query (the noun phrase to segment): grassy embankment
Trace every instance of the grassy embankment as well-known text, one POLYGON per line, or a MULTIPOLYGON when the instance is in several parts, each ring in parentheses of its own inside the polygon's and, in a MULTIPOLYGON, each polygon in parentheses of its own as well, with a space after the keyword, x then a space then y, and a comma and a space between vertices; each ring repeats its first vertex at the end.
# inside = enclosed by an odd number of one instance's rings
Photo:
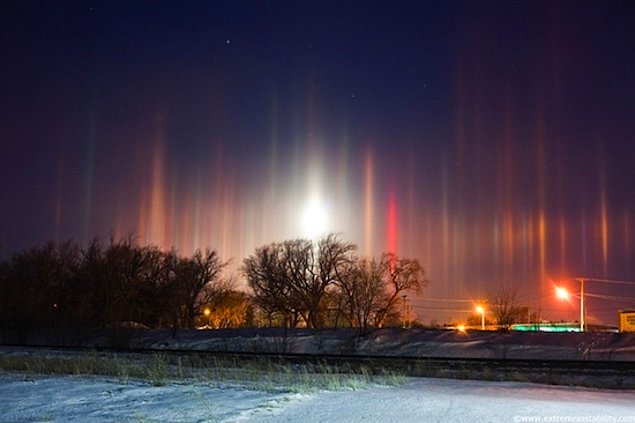
POLYGON ((336 367, 322 364, 298 365, 277 362, 272 359, 264 359, 242 362, 233 359, 215 358, 204 359, 196 356, 170 356, 159 354, 148 356, 136 356, 115 354, 90 353, 66 356, 26 355, 0 355, 0 373, 22 373, 27 377, 38 375, 74 375, 81 376, 96 375, 112 377, 124 382, 132 380, 144 380, 156 386, 191 381, 206 381, 239 384, 246 387, 258 390, 304 392, 323 389, 332 390, 350 390, 363 389, 373 384, 396 385, 406 382, 406 377, 394 371, 376 372, 372 373, 365 367, 353 372, 342 372, 336 367))

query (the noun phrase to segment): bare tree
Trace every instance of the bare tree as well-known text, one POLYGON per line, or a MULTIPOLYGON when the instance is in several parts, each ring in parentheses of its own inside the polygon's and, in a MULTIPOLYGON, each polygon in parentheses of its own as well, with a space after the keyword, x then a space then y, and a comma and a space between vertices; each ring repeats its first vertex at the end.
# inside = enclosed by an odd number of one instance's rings
POLYGON ((378 308, 381 308, 386 301, 386 287, 384 279, 387 270, 385 263, 363 258, 352 262, 350 269, 345 277, 341 279, 339 285, 343 299, 344 313, 352 327, 357 326, 361 333, 366 333, 369 327, 373 325, 378 308))
POLYGON ((255 253, 244 260, 242 270, 252 291, 255 304, 271 318, 277 314, 283 316, 284 326, 296 326, 299 315, 298 311, 299 307, 289 284, 287 271, 284 259, 282 245, 273 243, 256 249, 255 253))
POLYGON ((103 325, 114 325, 124 321, 132 320, 132 315, 136 307, 137 289, 142 283, 145 257, 143 249, 137 246, 132 238, 128 238, 117 241, 111 239, 109 244, 105 248, 99 240, 93 240, 83 252, 82 264, 79 271, 79 277, 88 289, 88 302, 84 305, 90 321, 103 325))
POLYGON ((423 288, 430 282, 424 278, 424 270, 417 259, 401 258, 392 253, 384 253, 381 260, 383 269, 387 269, 386 282, 387 288, 387 292, 385 300, 381 307, 377 310, 375 317, 375 326, 381 326, 388 314, 394 310, 399 300, 400 295, 406 291, 412 291, 416 294, 420 294, 423 288))
POLYGON ((243 271, 253 292, 255 302, 266 311, 284 314, 286 322, 294 323, 289 317, 300 315, 308 327, 323 327, 324 298, 327 290, 339 280, 350 258, 350 254, 356 247, 352 244, 341 241, 337 235, 332 234, 323 238, 316 243, 302 239, 286 241, 280 244, 276 243, 257 249, 255 253, 244 261, 243 271))
POLYGON ((195 319, 204 304, 209 303, 212 297, 219 294, 219 290, 224 289, 222 285, 218 285, 222 271, 227 264, 221 260, 216 251, 210 250, 203 252, 198 250, 189 258, 173 258, 172 265, 173 279, 170 284, 169 291, 171 291, 173 317, 173 326, 180 323, 175 319, 183 321, 184 325, 189 328, 193 328, 195 319))
POLYGON ((401 296, 407 291, 413 291, 418 294, 429 283, 424 277, 424 270, 416 259, 400 258, 393 254, 384 254, 379 260, 363 258, 358 258, 351 262, 348 273, 340 281, 338 285, 343 297, 344 313, 347 317, 351 326, 357 326, 363 334, 371 327, 381 327, 389 317, 400 315, 398 304, 401 296))
POLYGON ((298 268, 294 265, 294 274, 300 276, 302 272, 305 276, 292 279, 292 289, 300 300, 306 313, 305 319, 308 327, 323 327, 324 323, 322 317, 323 311, 321 306, 327 290, 341 279, 351 259, 350 253, 356 249, 354 244, 343 242, 336 234, 331 234, 318 241, 317 246, 310 241, 296 241, 298 248, 295 252, 299 259, 291 262, 298 263, 304 268, 298 268))
POLYGON ((519 298, 518 289, 515 287, 501 287, 488 293, 488 301, 492 316, 499 328, 505 330, 509 330, 513 324, 521 320, 523 316, 527 314, 527 309, 519 306, 519 298))

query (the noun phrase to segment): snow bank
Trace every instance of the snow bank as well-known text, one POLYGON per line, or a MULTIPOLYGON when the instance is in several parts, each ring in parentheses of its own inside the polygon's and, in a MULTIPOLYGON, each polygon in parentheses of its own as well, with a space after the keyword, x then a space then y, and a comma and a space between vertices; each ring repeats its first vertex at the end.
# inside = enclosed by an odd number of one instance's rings
POLYGON ((397 387, 374 387, 359 391, 324 391, 309 395, 290 394, 253 391, 236 386, 227 386, 211 383, 177 383, 157 388, 140 382, 123 383, 100 377, 27 377, 16 375, 0 375, 0 419, 4 422, 30 422, 34 421, 79 422, 141 421, 154 422, 326 422, 414 422, 437 421, 467 422, 480 421, 495 422, 558 421, 635 422, 635 391, 612 391, 506 382, 463 381, 440 379, 414 378, 407 384, 397 387))
POLYGON ((257 416, 251 421, 266 422, 409 422, 495 422, 556 421, 635 422, 635 391, 613 392, 580 388, 554 387, 508 382, 461 381, 452 380, 417 378, 404 386, 389 388, 379 387, 359 392, 323 392, 307 400, 290 404, 275 416, 257 416), (606 420, 598 420, 597 416, 604 416, 606 420))
POLYGON ((281 329, 198 331, 179 332, 176 338, 166 337, 164 332, 147 333, 139 339, 139 345, 156 348, 176 348, 221 351, 270 352, 284 352, 318 354, 359 354, 425 357, 547 359, 570 359, 635 361, 635 334, 599 333, 538 333, 516 332, 485 332, 477 331, 465 333, 450 331, 417 329, 403 330, 397 328, 377 329, 366 336, 360 336, 354 331, 345 329, 320 331, 312 330, 290 330, 285 334, 281 329))
POLYGON ((489 358, 635 361, 635 333, 564 333, 471 331, 465 334, 447 330, 401 329, 396 328, 378 329, 362 337, 353 329, 322 330, 270 328, 252 329, 179 331, 174 334, 168 330, 102 330, 84 331, 44 330, 28 334, 21 334, 20 339, 5 333, 1 339, 4 344, 104 347, 139 347, 163 349, 185 349, 230 352, 258 352, 324 354, 360 354, 419 357, 489 358))

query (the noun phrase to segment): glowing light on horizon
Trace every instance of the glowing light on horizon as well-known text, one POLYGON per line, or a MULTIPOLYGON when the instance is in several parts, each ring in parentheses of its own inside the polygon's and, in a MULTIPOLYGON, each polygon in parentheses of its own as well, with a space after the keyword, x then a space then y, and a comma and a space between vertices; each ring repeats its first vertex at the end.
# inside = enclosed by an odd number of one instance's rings
POLYGON ((329 221, 326 209, 321 201, 316 197, 312 197, 304 207, 300 223, 301 229, 304 236, 310 239, 316 239, 326 234, 329 228, 329 221))
POLYGON ((558 299, 565 300, 569 300, 570 298, 570 296, 569 291, 562 287, 556 287, 555 290, 556 296, 558 299))

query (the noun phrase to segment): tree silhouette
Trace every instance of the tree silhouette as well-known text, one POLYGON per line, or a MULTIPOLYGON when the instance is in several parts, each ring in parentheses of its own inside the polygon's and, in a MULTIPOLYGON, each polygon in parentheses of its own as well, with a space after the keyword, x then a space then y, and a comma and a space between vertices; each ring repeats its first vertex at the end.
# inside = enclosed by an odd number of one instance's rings
POLYGON ((339 283, 345 309, 344 313, 348 318, 351 325, 359 327, 361 333, 365 333, 371 326, 380 327, 384 325, 388 317, 394 314, 399 314, 398 305, 399 299, 403 292, 412 291, 418 294, 429 283, 424 277, 424 270, 416 259, 401 258, 393 254, 385 253, 379 260, 364 258, 358 258, 352 262, 346 275, 339 283))
POLYGON ((514 323, 523 320, 523 316, 527 316, 527 308, 519 307, 519 298, 518 289, 515 287, 501 287, 488 293, 488 302, 491 310, 491 314, 499 328, 505 330, 509 330, 514 323))
POLYGON ((243 272, 253 293, 255 303, 268 313, 272 314, 279 313, 284 317, 285 325, 295 326, 300 315, 308 327, 323 328, 323 303, 327 290, 339 281, 350 259, 350 254, 356 247, 352 244, 341 241, 337 235, 331 234, 315 242, 304 239, 291 240, 280 243, 274 243, 257 249, 253 255, 244 260, 243 272))
POLYGON ((224 288, 219 282, 222 271, 227 264, 221 260, 217 252, 209 249, 203 252, 198 249, 191 257, 179 258, 174 251, 169 261, 171 268, 171 277, 168 281, 166 289, 172 314, 172 321, 173 327, 183 326, 194 329, 195 318, 201 314, 203 305, 212 301, 213 297, 222 293, 224 288))

